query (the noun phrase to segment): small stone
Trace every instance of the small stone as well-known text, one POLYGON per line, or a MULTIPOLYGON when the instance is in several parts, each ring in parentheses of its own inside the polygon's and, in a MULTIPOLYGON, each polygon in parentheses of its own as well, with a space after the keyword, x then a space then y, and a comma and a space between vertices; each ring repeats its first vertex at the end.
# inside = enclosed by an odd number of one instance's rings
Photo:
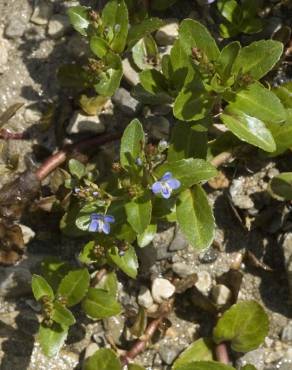
POLYGON ((229 190, 234 205, 239 208, 247 210, 252 208, 254 207, 254 203, 250 196, 244 193, 244 180, 243 176, 233 180, 229 190))
POLYGON ((227 304, 230 300, 232 297, 232 293, 230 289, 224 285, 222 284, 218 284, 212 288, 211 295, 214 302, 215 303, 219 306, 223 306, 227 304))
POLYGON ((5 39, 1 37, 0 38, 0 51, 1 49, 0 58, 0 74, 4 73, 6 69, 8 61, 9 53, 8 55, 9 46, 9 42, 5 39))
POLYGON ((97 344, 95 343, 90 343, 87 347, 85 351, 84 360, 88 359, 90 357, 98 350, 99 350, 99 348, 97 344))
POLYGON ((143 307, 147 309, 151 307, 153 304, 154 303, 153 300, 150 290, 145 286, 141 286, 138 297, 138 304, 143 307))
POLYGON ((41 111, 35 106, 30 106, 32 107, 27 107, 24 112, 24 118, 27 123, 36 123, 40 121, 43 115, 41 111))
POLYGON ((211 263, 215 262, 218 257, 218 250, 214 248, 211 245, 211 247, 206 250, 207 251, 202 252, 199 256, 199 261, 202 263, 211 263))
POLYGON ((236 361, 237 368, 241 368, 240 369, 244 366, 248 364, 254 365, 255 366, 257 370, 263 370, 264 368, 264 350, 261 348, 254 350, 249 352, 245 354, 240 358, 236 361))
POLYGON ((175 234, 175 235, 169 247, 169 251, 173 252, 176 251, 185 249, 188 245, 188 243, 184 236, 179 228, 177 228, 175 234))
POLYGON ((39 0, 35 8, 32 15, 30 21, 35 24, 40 25, 46 25, 48 22, 52 14, 53 9, 53 5, 50 1, 46 0, 39 0))
POLYGON ((126 58, 122 61, 123 71, 123 76, 128 83, 132 86, 133 86, 137 85, 140 81, 138 72, 135 70, 131 64, 129 59, 127 58, 126 58))
POLYGON ((172 45, 178 37, 178 33, 179 25, 178 21, 175 19, 168 19, 167 21, 166 19, 166 24, 160 28, 158 30, 155 35, 155 38, 158 44, 159 45, 163 46, 168 45, 172 45))
POLYGON ((13 17, 10 21, 5 29, 5 37, 12 39, 16 39, 22 37, 25 31, 26 27, 26 22, 20 18, 16 17, 13 17))
POLYGON ((172 345, 164 344, 166 345, 161 345, 159 349, 159 354, 164 363, 168 364, 166 365, 171 365, 174 361, 181 351, 181 348, 178 348, 173 345, 172 345))
POLYGON ((29 227, 22 224, 19 224, 20 228, 21 228, 24 244, 28 244, 35 236, 35 232, 30 228, 29 227))
POLYGON ((292 321, 290 321, 283 329, 281 337, 281 340, 284 342, 291 342, 292 340, 292 321))
POLYGON ((112 338, 116 345, 121 345, 121 337, 124 329, 125 323, 125 319, 123 315, 120 315, 116 316, 112 316, 108 318, 103 320, 106 329, 110 334, 112 338))
POLYGON ((57 39, 62 37, 71 27, 70 23, 67 16, 59 14, 57 14, 52 16, 49 22, 48 27, 48 35, 54 39, 57 39))
POLYGON ((146 128, 149 132, 150 134, 153 138, 158 140, 165 139, 167 140, 169 137, 170 128, 170 124, 168 120, 163 116, 150 116, 146 118, 145 123, 146 128))
POLYGON ((292 233, 290 232, 289 232, 284 235, 283 240, 281 243, 282 245, 284 257, 284 261, 287 273, 289 288, 290 286, 290 299, 292 302, 292 233))
POLYGON ((180 262, 177 262, 172 265, 172 269, 179 277, 184 278, 190 275, 194 272, 191 266, 188 265, 184 263, 180 262))
POLYGON ((31 293, 31 280, 32 276, 30 270, 19 266, 14 267, 0 267, 0 297, 17 297, 24 296, 31 293))
MULTIPOLYGON (((174 235, 174 227, 170 227, 163 231, 156 233, 152 243, 155 248, 157 252, 156 257, 157 260, 161 260, 169 258, 173 256, 173 252, 170 252, 169 249, 170 244, 173 239, 174 235)), ((144 250, 148 250, 148 248, 144 250)))
POLYGON ((77 134, 87 132, 91 132, 96 134, 103 133, 105 129, 104 125, 100 120, 99 116, 88 116, 84 115, 77 111, 75 111, 71 119, 67 128, 66 127, 66 131, 69 135, 73 134, 77 134))
POLYGON ((124 113, 130 117, 134 117, 138 114, 142 107, 141 103, 137 100, 131 96, 131 94, 127 90, 123 88, 119 88, 115 93, 112 99, 115 105, 124 113))
POLYGON ((152 292, 152 296, 155 302, 160 303, 164 302, 163 301, 163 300, 168 299, 174 294, 175 290, 175 289, 174 285, 170 283, 167 279, 161 278, 157 278, 153 280, 151 292, 152 292))
POLYGON ((212 284, 212 279, 210 274, 206 271, 199 271, 197 274, 198 280, 195 285, 198 290, 202 293, 204 294, 208 294, 211 288, 212 284))

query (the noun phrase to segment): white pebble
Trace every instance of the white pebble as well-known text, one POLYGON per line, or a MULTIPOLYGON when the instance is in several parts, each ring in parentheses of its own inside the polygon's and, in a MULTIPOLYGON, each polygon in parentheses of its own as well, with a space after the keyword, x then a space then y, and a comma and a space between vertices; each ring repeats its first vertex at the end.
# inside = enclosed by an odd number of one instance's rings
POLYGON ((169 298, 174 294, 175 290, 175 289, 174 285, 170 283, 167 279, 161 278, 157 278, 153 281, 152 286, 152 288, 151 293, 152 291, 152 296, 155 302, 160 303, 169 298))

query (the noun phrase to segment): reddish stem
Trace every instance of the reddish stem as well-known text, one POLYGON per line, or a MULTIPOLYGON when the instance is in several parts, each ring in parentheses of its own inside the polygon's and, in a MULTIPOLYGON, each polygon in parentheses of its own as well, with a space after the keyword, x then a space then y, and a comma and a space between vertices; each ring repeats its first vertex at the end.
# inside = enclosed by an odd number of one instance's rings
POLYGON ((230 361, 229 357, 226 343, 223 342, 219 344, 215 347, 215 353, 217 360, 221 363, 228 365, 230 362, 230 361))
POLYGON ((121 133, 110 134, 101 136, 97 136, 87 139, 81 141, 74 144, 68 145, 48 158, 37 170, 35 174, 38 180, 42 181, 53 171, 59 166, 65 162, 69 154, 75 152, 81 152, 95 145, 102 145, 109 142, 117 140, 121 137, 121 133))
POLYGON ((121 360, 122 366, 129 364, 130 362, 146 349, 148 343, 155 333, 159 326, 162 322, 164 318, 164 316, 151 321, 150 323, 147 327, 144 334, 143 335, 139 340, 137 340, 133 346, 125 355, 121 356, 121 360))
POLYGON ((12 132, 8 129, 1 129, 0 132, 0 139, 7 140, 22 140, 27 139, 27 136, 25 132, 17 133, 12 132))

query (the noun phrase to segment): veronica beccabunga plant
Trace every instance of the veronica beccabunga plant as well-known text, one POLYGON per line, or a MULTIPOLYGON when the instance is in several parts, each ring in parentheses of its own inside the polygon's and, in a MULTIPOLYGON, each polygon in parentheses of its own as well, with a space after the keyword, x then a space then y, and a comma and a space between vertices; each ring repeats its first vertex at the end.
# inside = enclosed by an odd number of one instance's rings
MULTIPOLYGON (((71 24, 88 42, 90 57, 84 63, 61 67, 59 74, 60 82, 77 90, 79 103, 87 113, 93 104, 95 112, 116 91, 123 76, 122 59, 125 53, 131 52, 139 71, 140 83, 133 87, 132 94, 144 104, 149 106, 158 105, 170 107, 175 121, 168 141, 150 142, 139 119, 133 119, 126 128, 121 138, 119 155, 105 175, 98 177, 85 165, 74 159, 70 160, 64 176, 69 202, 61 222, 61 229, 68 235, 83 236, 88 240, 78 255, 79 269, 54 261, 45 264, 44 277, 34 276, 33 291, 37 300, 42 302, 44 315, 39 337, 43 348, 48 355, 56 354, 66 339, 69 327, 76 322, 70 308, 80 303, 88 318, 100 319, 119 314, 123 309, 117 298, 117 278, 114 270, 118 269, 133 279, 137 278, 138 262, 135 248, 143 248, 150 244, 161 222, 177 223, 190 245, 199 250, 207 249, 213 241, 215 228, 214 217, 203 185, 217 174, 217 170, 211 163, 212 158, 224 150, 232 152, 244 145, 253 146, 263 154, 276 155, 292 147, 291 104, 287 98, 291 91, 291 86, 272 88, 263 79, 280 60, 284 46, 276 40, 261 40, 242 47, 239 42, 233 41, 220 48, 205 26, 192 19, 183 20, 180 25, 178 38, 167 55, 160 57, 152 33, 163 24, 161 20, 149 17, 144 8, 133 14, 133 2, 109 0, 100 14, 84 6, 72 7, 69 12, 71 24), (214 137, 211 133, 214 123, 221 123, 228 130, 214 137), (94 283, 94 274, 103 268, 109 269, 105 279, 94 283), (93 89, 96 95, 93 100, 87 96, 93 89), (52 271, 59 271, 58 277, 52 280, 52 271)), ((263 342, 268 329, 267 317, 257 302, 236 303, 224 313, 214 310, 222 316, 215 327, 211 343, 205 338, 194 343, 173 365, 173 370, 229 370, 233 367, 215 362, 213 356, 214 346, 228 341, 236 352, 244 352, 255 348, 263 342), (258 319, 262 328, 256 328, 258 319), (195 355, 202 350, 205 355, 195 355)), ((123 364, 111 350, 103 349, 86 362, 86 370, 90 370, 108 358, 110 366, 104 370, 120 370, 123 364)), ((248 29, 247 19, 242 16, 241 26, 248 29)), ((144 370, 137 365, 129 365, 128 370, 144 370)), ((155 1, 156 7, 168 5, 155 1)), ((254 367, 243 367, 248 370, 254 367)))

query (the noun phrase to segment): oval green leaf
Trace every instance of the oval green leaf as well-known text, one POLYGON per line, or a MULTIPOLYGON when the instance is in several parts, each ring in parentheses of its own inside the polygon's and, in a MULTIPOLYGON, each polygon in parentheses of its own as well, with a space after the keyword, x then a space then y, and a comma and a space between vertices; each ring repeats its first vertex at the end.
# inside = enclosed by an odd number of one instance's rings
POLYGON ((192 189, 187 189, 180 194, 177 200, 176 208, 177 220, 182 231, 185 236, 194 248, 199 249, 204 249, 209 247, 214 238, 215 226, 213 214, 206 195, 203 189, 199 185, 195 185, 192 189))
POLYGON ((67 306, 70 307, 79 303, 85 296, 89 286, 90 278, 89 273, 87 269, 79 269, 74 271, 70 271, 62 280, 58 288, 57 292, 59 296, 64 297, 67 301, 67 306))
POLYGON ((221 115, 221 119, 231 132, 236 135, 239 139, 247 142, 268 152, 272 152, 276 150, 276 144, 273 137, 271 133, 262 121, 243 112, 237 109, 230 106, 225 109, 224 114, 221 115))
POLYGON ((181 366, 176 369, 177 370, 235 370, 232 366, 226 365, 218 362, 212 361, 201 361, 197 362, 192 362, 181 366))
POLYGON ((90 9, 84 6, 74 6, 69 9, 68 12, 70 22, 75 30, 84 36, 88 35, 87 34, 87 29, 90 23, 89 21, 89 17, 88 13, 90 9))
POLYGON ((52 357, 58 354, 59 351, 63 345, 66 339, 68 332, 68 327, 60 325, 61 324, 54 323, 52 326, 48 327, 43 324, 40 325, 38 336, 38 340, 45 355, 49 357, 52 357))
POLYGON ((120 255, 119 252, 118 248, 111 248, 109 251, 108 255, 111 261, 115 264, 126 274, 132 278, 135 279, 137 275, 138 263, 137 255, 133 246, 129 246, 127 250, 122 254, 124 255, 120 255))
POLYGON ((116 300, 111 293, 103 289, 89 288, 86 298, 83 300, 82 305, 83 309, 88 316, 94 319, 100 319, 116 315, 120 313, 122 308, 120 304, 116 300))
POLYGON ((179 31, 179 38, 181 45, 187 54, 190 55, 192 54, 192 49, 195 48, 204 53, 210 61, 214 61, 218 59, 220 52, 214 39, 209 32, 206 27, 199 22, 191 19, 186 19, 182 21, 179 31))
POLYGON ((52 320, 61 325, 68 326, 70 326, 74 324, 75 323, 75 319, 73 315, 70 310, 69 310, 58 302, 56 302, 58 301, 54 302, 53 314, 52 315, 52 320))
POLYGON ((121 370, 121 365, 119 360, 113 351, 109 349, 103 348, 97 351, 85 361, 84 368, 84 370, 121 370))
POLYGON ((46 280, 41 276, 37 275, 33 275, 32 278, 32 288, 33 294, 36 300, 40 300, 42 297, 46 296, 50 298, 52 301, 54 298, 54 293, 52 288, 46 280))
POLYGON ((220 343, 226 341, 230 341, 232 349, 238 352, 247 352, 255 349, 264 342, 264 340, 268 333, 269 327, 269 323, 268 316, 260 305, 254 301, 243 301, 245 302, 240 302, 234 305, 228 310, 227 310, 219 320, 213 331, 213 338, 216 343, 220 343))
POLYGON ((212 355, 213 347, 212 341, 208 338, 202 338, 197 340, 193 343, 184 351, 183 351, 175 361, 173 365, 172 370, 177 370, 182 366, 195 361, 212 361, 213 359, 213 353, 212 355))
POLYGON ((141 156, 143 145, 144 147, 145 138, 143 129, 142 125, 138 119, 134 119, 127 127, 124 132, 121 141, 120 158, 121 164, 125 169, 129 169, 135 162, 135 160, 141 156))
POLYGON ((127 220, 137 234, 142 234, 150 223, 151 219, 152 205, 151 200, 149 194, 147 194, 141 197, 133 199, 129 202, 125 204, 125 208, 127 217, 127 220))

